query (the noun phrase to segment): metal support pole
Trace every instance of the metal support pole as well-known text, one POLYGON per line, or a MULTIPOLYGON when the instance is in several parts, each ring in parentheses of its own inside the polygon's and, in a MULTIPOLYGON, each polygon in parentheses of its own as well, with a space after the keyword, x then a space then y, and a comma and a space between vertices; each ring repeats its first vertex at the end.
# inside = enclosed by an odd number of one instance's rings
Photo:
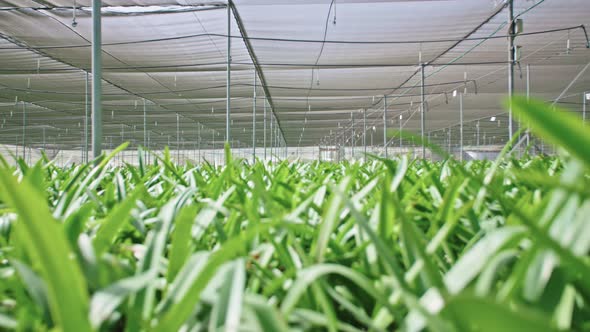
POLYGON ((587 98, 586 98, 588 93, 586 90, 583 94, 583 107, 582 114, 583 124, 586 125, 586 110, 587 98))
POLYGON ((364 157, 363 159, 365 163, 367 160, 366 153, 367 155, 367 149, 366 138, 367 134, 366 129, 367 131, 366 122, 366 114, 367 110, 365 108, 363 111, 363 139, 364 153, 364 157))
POLYGON ((225 142, 231 142, 230 132, 231 102, 231 0, 227 3, 227 49, 226 82, 226 135, 225 142))
POLYGON ((449 127, 448 130, 448 150, 449 154, 452 154, 451 136, 451 127, 449 127))
POLYGON ((400 152, 401 154, 401 149, 403 146, 403 141, 402 130, 403 124, 402 120, 402 116, 400 113, 399 120, 399 136, 400 152))
MULTIPOLYGON (((526 97, 528 101, 530 98, 530 66, 531 65, 527 64, 526 69, 526 97)), ((526 145, 527 147, 530 146, 530 132, 527 125, 526 136, 526 145)))
POLYGON ((199 163, 201 160, 201 150, 200 152, 201 146, 201 135, 200 131, 201 129, 201 125, 199 122, 197 125, 197 139, 198 157, 197 159, 199 163))
POLYGON ((254 76, 253 107, 253 125, 252 142, 253 140, 252 147, 252 152, 253 164, 256 160, 256 106, 257 96, 256 92, 257 88, 256 83, 257 85, 257 75, 255 70, 254 72, 254 76))
POLYGON ((264 100, 263 107, 263 111, 264 115, 263 116, 263 140, 264 156, 265 161, 267 157, 267 135, 266 131, 267 127, 267 116, 266 97, 264 100))
POLYGON ((424 74, 425 65, 421 63, 421 130, 422 152, 422 158, 425 159, 426 157, 426 152, 424 138, 425 140, 426 124, 426 119, 425 112, 426 114, 425 95, 425 72, 424 74))
POLYGON ((273 158, 273 138, 274 134, 273 127, 274 118, 272 114, 271 113, 270 126, 270 147, 271 161, 273 158))
POLYGON ((179 115, 180 114, 176 113, 176 117, 177 127, 176 133, 177 139, 176 146, 177 154, 176 152, 177 158, 177 163, 180 163, 180 130, 179 119, 179 115))
POLYGON ((25 162, 26 164, 26 105, 24 101, 22 101, 23 111, 23 123, 22 134, 23 154, 23 159, 25 162))
POLYGON ((89 104, 88 105, 89 98, 89 94, 88 96, 89 91, 88 86, 89 88, 89 76, 88 72, 85 72, 85 102, 84 135, 84 149, 85 153, 84 160, 86 162, 88 162, 89 153, 88 152, 88 124, 89 104))
POLYGON ((354 118, 354 114, 355 113, 351 112, 351 160, 354 160, 354 154, 355 136, 355 129, 354 118))
POLYGON ((384 103, 383 122, 383 138, 384 154, 385 158, 388 158, 387 143, 387 96, 385 95, 383 101, 384 99, 384 103))
MULTIPOLYGON (((515 28, 514 15, 513 4, 513 0, 508 0, 509 18, 509 35, 508 54, 509 52, 508 61, 509 61, 508 68, 508 89, 510 101, 512 99, 514 91, 514 61, 515 63, 514 55, 515 57, 514 50, 515 28)), ((508 125, 509 133, 508 140, 510 141, 513 135, 513 123, 512 104, 513 103, 509 102, 509 114, 508 125)))
MULTIPOLYGON (((124 124, 121 124, 121 145, 124 141, 124 124)), ((124 152, 125 152, 123 149, 119 155, 120 159, 124 161, 124 155, 125 157, 124 152)))
POLYGON ((146 102, 144 97, 143 102, 143 130, 144 148, 147 147, 147 119, 146 102))
MULTIPOLYGON (((151 146, 150 141, 150 132, 147 132, 147 146, 148 150, 149 150, 151 146)), ((147 158, 148 162, 146 163, 150 164, 151 163, 151 159, 150 154, 147 154, 147 158)))
POLYGON ((477 132, 476 139, 476 144, 479 148, 480 142, 480 123, 481 122, 477 121, 476 126, 476 134, 477 132))
POLYGON ((463 92, 459 94, 460 114, 460 161, 463 161, 464 147, 464 140, 463 121, 463 92))
POLYGON ((101 101, 102 89, 101 85, 102 79, 102 70, 101 49, 102 45, 101 36, 101 0, 92 0, 92 85, 92 142, 93 158, 96 159, 102 154, 102 114, 101 101))
POLYGON ((42 129, 43 137, 42 135, 43 139, 43 152, 45 152, 46 148, 46 129, 44 126, 42 129))

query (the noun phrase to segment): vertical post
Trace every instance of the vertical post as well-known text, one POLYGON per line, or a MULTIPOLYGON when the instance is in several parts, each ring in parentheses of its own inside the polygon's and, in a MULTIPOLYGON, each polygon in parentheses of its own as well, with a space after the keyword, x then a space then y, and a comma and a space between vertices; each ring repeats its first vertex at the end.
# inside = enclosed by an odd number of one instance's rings
POLYGON ((89 83, 89 75, 87 71, 85 73, 85 102, 84 135, 84 149, 85 153, 84 160, 86 162, 88 162, 88 155, 89 157, 88 148, 88 122, 89 104, 88 106, 89 97, 88 93, 89 93, 88 89, 89 83))
MULTIPOLYGON (((508 68, 508 88, 509 96, 510 100, 512 99, 514 91, 514 64, 515 60, 514 47, 515 27, 513 5, 513 0, 508 0, 509 18, 509 35, 508 54, 509 52, 508 61, 509 61, 508 68)), ((509 112, 508 127, 509 133, 508 140, 510 141, 513 135, 513 123, 512 104, 511 100, 509 103, 509 112)))
POLYGON ((273 152, 274 154, 273 147, 273 135, 274 137, 273 124, 274 118, 272 113, 271 112, 270 125, 270 147, 271 161, 273 158, 273 152))
POLYGON ((143 134, 144 144, 143 142, 144 148, 147 147, 147 119, 146 104, 145 97, 143 100, 143 134))
POLYGON ((363 139, 364 153, 364 157, 363 159, 365 163, 367 160, 366 153, 367 155, 367 145, 366 138, 367 134, 366 129, 367 131, 366 122, 366 109, 363 109, 363 139))
POLYGON ((451 138, 451 127, 449 127, 448 130, 448 151, 450 155, 452 155, 452 151, 451 138))
POLYGON ((256 83, 257 85, 257 79, 256 70, 254 70, 254 79, 253 100, 253 125, 252 142, 253 140, 252 147, 252 153, 253 163, 255 163, 256 159, 256 105, 257 97, 256 93, 257 88, 256 83))
POLYGON ((426 123, 426 119, 425 112, 426 114, 425 95, 425 76, 424 69, 425 65, 421 63, 421 130, 422 152, 422 158, 425 159, 426 157, 426 152, 424 138, 425 140, 426 123))
POLYGON ((384 103, 383 122, 383 138, 384 154, 385 158, 388 158, 387 143, 387 97, 388 96, 384 95, 384 103))
POLYGON ((351 161, 354 160, 354 154, 355 136, 355 129, 354 118, 354 114, 355 113, 351 112, 351 161))
MULTIPOLYGON (((151 147, 150 140, 150 132, 147 132, 147 149, 150 150, 150 145, 151 147)), ((147 164, 150 164, 151 162, 151 158, 149 152, 147 155, 146 153, 148 161, 147 164)))
POLYGON ((101 0, 92 0, 92 85, 92 142, 93 158, 96 159, 101 155, 102 141, 102 116, 101 99, 102 89, 101 85, 102 79, 102 71, 101 48, 102 44, 101 37, 101 0))
POLYGON ((460 161, 463 161, 464 147, 464 142, 463 119, 463 92, 459 94, 460 114, 460 161))
MULTIPOLYGON (((124 124, 121 124, 121 145, 124 141, 124 124)), ((124 161, 124 149, 119 155, 120 160, 124 161)))
POLYGON ((480 142, 480 123, 481 122, 477 121, 476 126, 476 144, 479 148, 480 142))
POLYGON ((231 102, 231 0, 228 0, 227 7, 227 50, 226 81, 226 137, 225 141, 228 143, 231 142, 230 132, 231 102))
MULTIPOLYGON (((530 64, 527 64, 526 69, 526 97, 528 101, 530 98, 530 64)), ((526 143, 527 147, 530 146, 530 132, 527 125, 526 136, 526 143)))
POLYGON ((176 115, 177 128, 176 132, 177 140, 176 144, 176 148, 177 154, 176 152, 177 158, 177 163, 180 163, 180 130, 179 119, 179 115, 177 112, 176 115))
POLYGON ((402 131, 403 123, 402 121, 403 117, 400 113, 399 120, 399 138, 400 152, 401 154, 401 149, 403 146, 403 138, 402 131))
POLYGON ((583 108, 582 113, 583 125, 587 124, 586 123, 586 110, 587 96, 588 92, 586 90, 583 94, 583 108))
POLYGON ((23 111, 23 123, 22 134, 23 154, 23 159, 25 162, 26 164, 26 105, 24 101, 22 101, 23 111))
POLYGON ((198 143, 198 162, 202 161, 201 160, 201 150, 200 152, 201 136, 200 132, 201 128, 201 124, 199 123, 198 122, 197 131, 198 139, 197 137, 198 143))
POLYGON ((45 132, 46 134, 46 129, 44 126, 42 129, 43 137, 42 135, 43 140, 42 144, 43 148, 43 152, 45 152, 46 148, 46 139, 45 132))
POLYGON ((263 109, 263 114, 264 112, 263 119, 263 140, 264 156, 265 161, 267 157, 267 136, 266 132, 267 126, 267 112, 266 101, 266 97, 264 98, 263 109))

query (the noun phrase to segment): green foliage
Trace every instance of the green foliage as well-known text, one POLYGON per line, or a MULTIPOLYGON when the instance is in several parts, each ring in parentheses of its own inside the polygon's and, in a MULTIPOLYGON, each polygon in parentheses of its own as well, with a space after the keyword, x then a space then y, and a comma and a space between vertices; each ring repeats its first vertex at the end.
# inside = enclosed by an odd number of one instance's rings
POLYGON ((98 163, 61 168, 44 159, 35 165, 18 164, 15 169, 0 159, 0 330, 124 331, 319 331, 392 331, 522 331, 589 330, 590 311, 590 223, 588 131, 566 115, 548 109, 543 104, 514 99, 514 109, 539 134, 563 147, 568 156, 512 158, 509 145, 496 162, 480 161, 459 162, 449 159, 439 162, 376 158, 364 163, 249 163, 233 158, 226 146, 227 166, 173 164, 168 151, 152 165, 114 167, 109 164, 112 154, 98 163))

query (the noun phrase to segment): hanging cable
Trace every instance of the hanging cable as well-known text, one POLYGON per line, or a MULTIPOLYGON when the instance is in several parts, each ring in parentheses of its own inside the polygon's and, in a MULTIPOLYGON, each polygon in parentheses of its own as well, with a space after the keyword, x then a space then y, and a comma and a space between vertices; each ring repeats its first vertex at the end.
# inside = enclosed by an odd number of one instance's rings
MULTIPOLYGON (((299 43, 343 44, 356 44, 363 45, 370 44, 375 45, 398 44, 420 44, 443 43, 471 41, 483 41, 495 39, 504 39, 508 37, 507 35, 497 35, 481 37, 454 38, 398 41, 368 41, 334 40, 300 39, 279 38, 259 37, 247 37, 214 33, 202 33, 189 35, 170 37, 158 38, 130 41, 107 43, 103 43, 103 46, 114 46, 161 42, 166 41, 173 41, 187 39, 210 37, 228 38, 247 40, 276 42, 299 43)), ((585 25, 578 25, 568 27, 551 29, 522 33, 518 36, 528 36, 580 29, 584 34, 584 39, 590 44, 590 40, 586 31, 585 25)), ((92 46, 90 44, 76 45, 46 45, 30 46, 33 48, 40 49, 87 48, 92 46)), ((20 49, 20 47, 0 47, 0 50, 9 49, 20 49)))

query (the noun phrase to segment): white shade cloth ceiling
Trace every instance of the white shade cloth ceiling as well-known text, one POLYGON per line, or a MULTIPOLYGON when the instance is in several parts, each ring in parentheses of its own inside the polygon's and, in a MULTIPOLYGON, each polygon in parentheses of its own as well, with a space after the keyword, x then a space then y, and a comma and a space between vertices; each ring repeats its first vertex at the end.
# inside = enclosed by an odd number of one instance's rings
MULTIPOLYGON (((458 101, 452 97, 452 90, 467 91, 464 102, 467 134, 472 136, 475 120, 503 113, 502 99, 507 93, 507 38, 483 39, 492 36, 506 37, 508 13, 503 1, 481 0, 431 1, 339 1, 302 0, 296 1, 238 0, 234 2, 264 76, 282 131, 289 146, 318 144, 332 133, 331 140, 351 126, 351 113, 356 126, 362 125, 361 109, 367 109, 368 125, 377 137, 383 136, 383 95, 388 95, 388 126, 397 128, 402 114, 404 129, 419 130, 420 62, 426 63, 427 131, 433 133, 458 124, 458 101)), ((103 104, 104 134, 114 144, 126 140, 143 145, 143 104, 145 100, 148 117, 147 130, 153 147, 182 140, 185 145, 200 142, 202 148, 223 137, 225 128, 226 40, 227 12, 220 1, 103 0, 103 104)), ((72 26, 74 0, 14 1, 0 0, 0 140, 6 144, 18 143, 25 120, 28 145, 40 146, 42 139, 66 146, 80 147, 84 129, 86 72, 90 67, 91 18, 89 10, 90 0, 76 0, 76 27, 72 26)), ((590 23, 590 7, 587 0, 515 0, 515 13, 524 20, 525 33, 559 29, 550 33, 517 36, 515 43, 521 47, 522 57, 516 70, 516 91, 522 93, 526 90, 526 66, 531 65, 531 95, 549 100, 558 96, 590 59, 583 30, 575 27, 590 23)), ((254 78, 254 64, 232 15, 232 137, 236 146, 251 146, 254 78)), ((582 76, 570 89, 560 104, 580 111, 583 91, 590 90, 589 73, 582 76)), ((257 117, 258 145, 262 146, 264 96, 261 81, 257 78, 257 117)), ((505 138, 508 134, 505 124, 488 125, 489 135, 505 138)))

